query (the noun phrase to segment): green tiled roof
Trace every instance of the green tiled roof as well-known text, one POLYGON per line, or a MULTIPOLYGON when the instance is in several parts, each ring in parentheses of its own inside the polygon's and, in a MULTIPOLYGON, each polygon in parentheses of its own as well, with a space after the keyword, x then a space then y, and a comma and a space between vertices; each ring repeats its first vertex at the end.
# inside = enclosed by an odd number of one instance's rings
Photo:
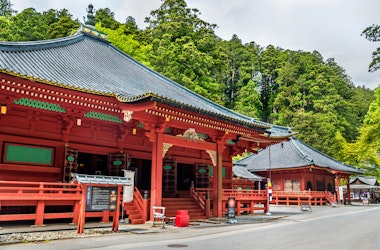
MULTIPOLYGON (((95 36, 84 33, 83 29, 72 36, 58 39, 41 41, 19 42, 0 42, 0 72, 56 86, 100 95, 113 96, 122 102, 131 103, 152 100, 161 102, 176 106, 209 116, 236 123, 262 131, 269 129, 273 129, 272 125, 234 112, 207 99, 170 80, 138 62, 106 41, 95 36)), ((272 132, 272 136, 289 136, 290 128, 278 127, 272 132)))

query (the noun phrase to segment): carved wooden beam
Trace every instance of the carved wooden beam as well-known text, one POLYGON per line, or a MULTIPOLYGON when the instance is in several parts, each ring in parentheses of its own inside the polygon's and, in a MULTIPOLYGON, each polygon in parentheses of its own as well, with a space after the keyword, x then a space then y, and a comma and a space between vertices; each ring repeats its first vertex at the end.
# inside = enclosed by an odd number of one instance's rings
POLYGON ((178 146, 180 147, 197 149, 202 150, 216 150, 216 144, 214 143, 204 141, 200 140, 193 140, 182 137, 177 136, 173 136, 165 134, 164 135, 164 142, 167 143, 175 145, 173 146, 178 146))

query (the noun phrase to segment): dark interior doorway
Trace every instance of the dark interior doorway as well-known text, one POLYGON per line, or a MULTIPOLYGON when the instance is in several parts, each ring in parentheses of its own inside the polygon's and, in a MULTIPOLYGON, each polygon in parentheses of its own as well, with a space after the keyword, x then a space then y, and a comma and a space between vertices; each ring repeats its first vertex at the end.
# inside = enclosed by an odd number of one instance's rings
POLYGON ((195 180, 195 166, 190 164, 178 164, 177 173, 177 190, 180 191, 189 191, 191 186, 191 182, 195 180))
POLYGON ((108 175, 107 170, 108 159, 108 155, 103 155, 87 153, 79 152, 78 154, 78 158, 77 162, 78 166, 78 172, 79 174, 98 175, 108 175))
POLYGON ((130 167, 127 168, 130 170, 135 171, 135 186, 137 186, 138 187, 140 191, 145 190, 150 191, 151 185, 151 160, 137 159, 133 158, 130 167))

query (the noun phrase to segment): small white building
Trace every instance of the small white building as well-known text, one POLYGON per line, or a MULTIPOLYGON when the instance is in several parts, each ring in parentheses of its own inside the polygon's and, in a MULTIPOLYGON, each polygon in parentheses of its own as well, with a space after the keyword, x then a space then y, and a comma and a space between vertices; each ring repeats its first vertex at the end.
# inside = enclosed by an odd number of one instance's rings
MULTIPOLYGON (((352 201, 359 201, 365 204, 366 203, 376 203, 380 202, 380 186, 376 178, 375 177, 361 176, 357 176, 359 177, 351 178, 350 181, 350 196, 352 201)), ((347 192, 347 186, 345 185, 340 187, 342 188, 344 194, 348 193, 347 192)))

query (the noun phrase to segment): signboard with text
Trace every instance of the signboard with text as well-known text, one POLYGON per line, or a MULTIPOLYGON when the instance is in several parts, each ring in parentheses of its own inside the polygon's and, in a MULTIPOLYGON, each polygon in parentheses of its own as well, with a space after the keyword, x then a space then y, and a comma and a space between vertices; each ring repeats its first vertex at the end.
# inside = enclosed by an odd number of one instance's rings
POLYGON ((115 210, 117 205, 117 187, 105 187, 91 186, 87 186, 86 201, 86 211, 96 211, 111 210, 115 210))

